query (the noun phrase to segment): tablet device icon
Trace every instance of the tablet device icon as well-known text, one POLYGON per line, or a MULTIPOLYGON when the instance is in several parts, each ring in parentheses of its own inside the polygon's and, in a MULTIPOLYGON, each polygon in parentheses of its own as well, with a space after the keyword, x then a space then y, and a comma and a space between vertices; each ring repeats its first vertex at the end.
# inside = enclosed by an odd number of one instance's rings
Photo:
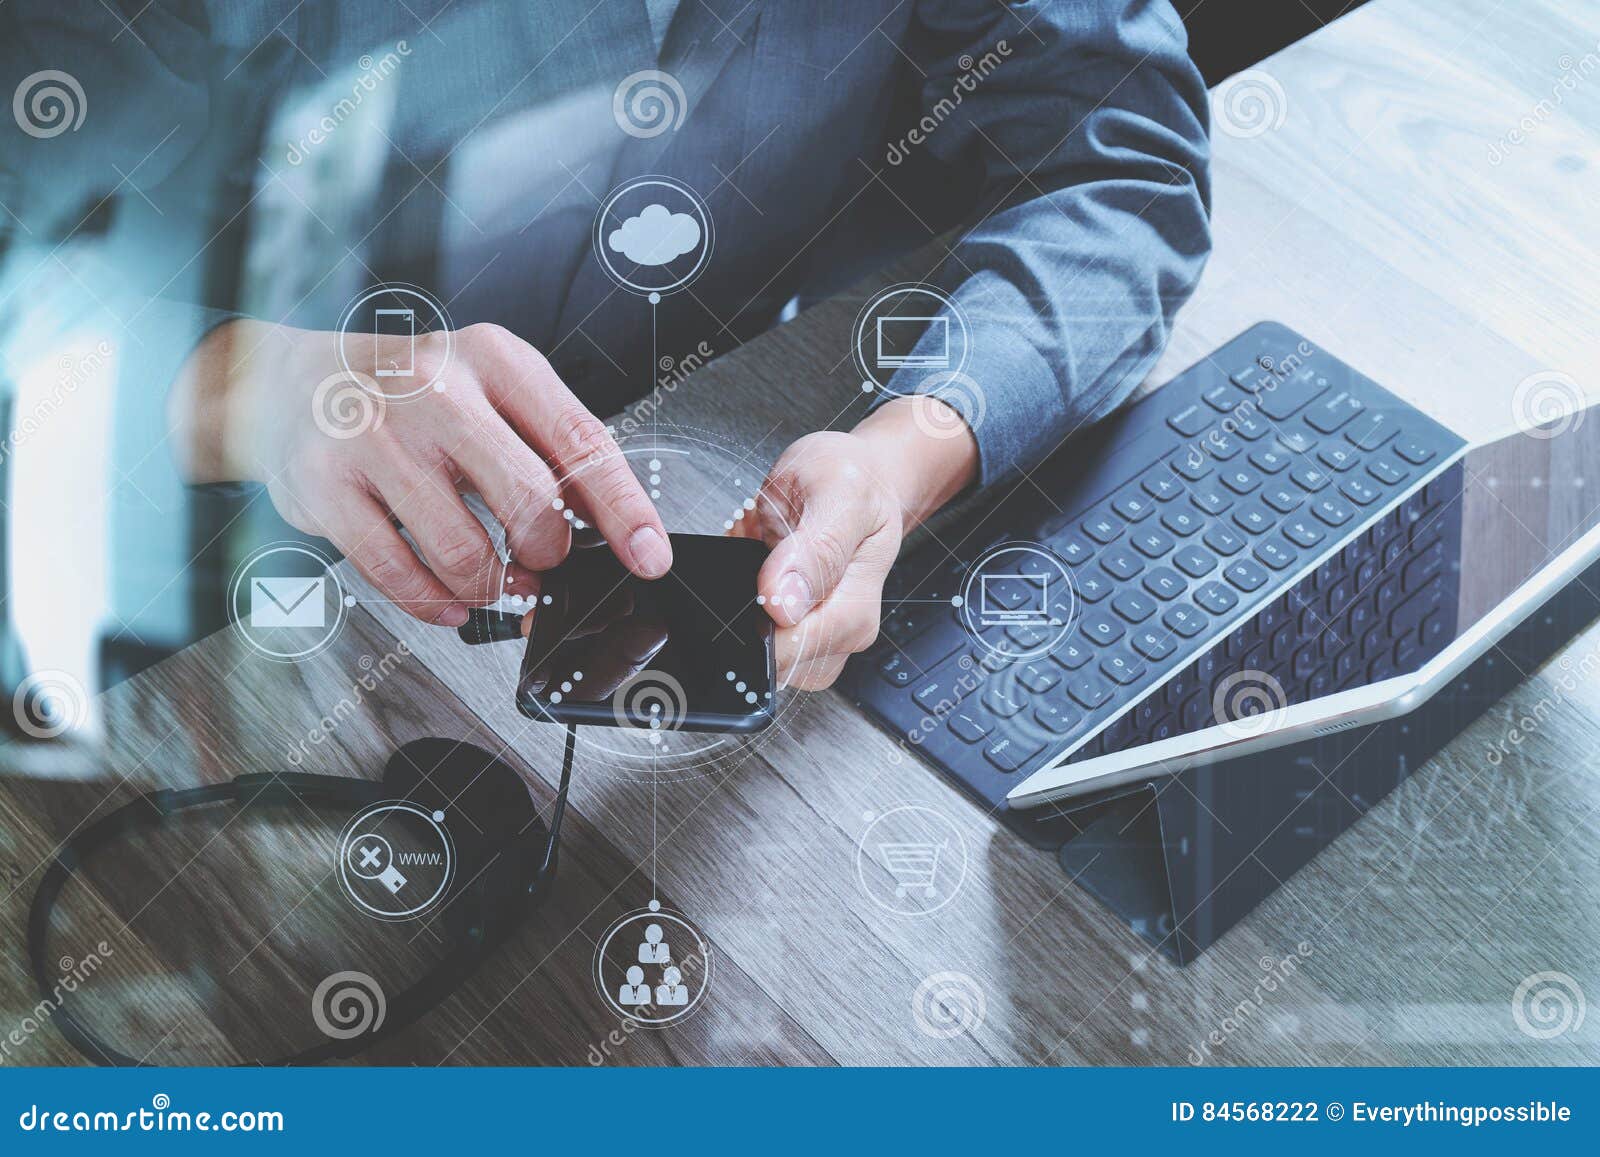
POLYGON ((411 377, 415 371, 415 311, 408 308, 381 308, 374 311, 374 336, 390 336, 404 339, 404 344, 397 347, 390 343, 374 344, 374 374, 378 377, 411 377), (398 356, 397 349, 404 355, 398 356))

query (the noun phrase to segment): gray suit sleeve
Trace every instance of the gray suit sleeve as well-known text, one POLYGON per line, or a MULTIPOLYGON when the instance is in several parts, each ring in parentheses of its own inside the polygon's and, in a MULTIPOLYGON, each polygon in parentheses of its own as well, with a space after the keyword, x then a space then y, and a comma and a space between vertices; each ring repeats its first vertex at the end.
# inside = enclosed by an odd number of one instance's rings
POLYGON ((969 328, 968 385, 902 371, 889 390, 934 392, 946 397, 974 429, 981 455, 981 483, 987 486, 1034 466, 1073 430, 1112 411, 1144 377, 1164 347, 1175 310, 1191 293, 1209 251, 1206 96, 1199 73, 1188 56, 1184 31, 1167 0, 1091 0, 997 4, 992 0, 924 0, 917 12, 914 49, 924 73, 921 120, 898 148, 924 148, 947 165, 982 171, 982 208, 977 220, 960 231, 935 279, 950 296, 969 328))

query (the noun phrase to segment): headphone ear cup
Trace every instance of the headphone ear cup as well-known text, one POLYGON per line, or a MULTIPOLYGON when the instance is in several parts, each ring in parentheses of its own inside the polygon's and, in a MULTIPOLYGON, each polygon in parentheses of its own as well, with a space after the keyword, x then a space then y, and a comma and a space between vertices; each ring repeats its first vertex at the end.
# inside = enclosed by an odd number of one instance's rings
POLYGON ((528 906, 528 888, 537 871, 547 840, 545 824, 539 817, 525 782, 514 768, 485 749, 464 741, 428 737, 402 745, 389 759, 382 781, 391 797, 445 812, 444 824, 456 852, 455 878, 445 898, 442 919, 452 936, 479 935, 490 943, 511 932, 528 906))

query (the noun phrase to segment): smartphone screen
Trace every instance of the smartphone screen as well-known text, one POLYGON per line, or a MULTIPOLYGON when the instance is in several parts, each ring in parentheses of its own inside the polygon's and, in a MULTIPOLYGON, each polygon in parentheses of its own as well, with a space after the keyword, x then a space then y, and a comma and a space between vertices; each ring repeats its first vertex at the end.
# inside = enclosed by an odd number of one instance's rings
POLYGON ((649 729, 719 732, 760 730, 773 720, 775 680, 771 618, 756 600, 756 577, 768 551, 759 541, 712 536, 672 534, 673 566, 666 576, 650 582, 629 574, 605 544, 575 546, 565 562, 542 576, 541 597, 519 677, 518 705, 525 715, 541 720, 649 729))

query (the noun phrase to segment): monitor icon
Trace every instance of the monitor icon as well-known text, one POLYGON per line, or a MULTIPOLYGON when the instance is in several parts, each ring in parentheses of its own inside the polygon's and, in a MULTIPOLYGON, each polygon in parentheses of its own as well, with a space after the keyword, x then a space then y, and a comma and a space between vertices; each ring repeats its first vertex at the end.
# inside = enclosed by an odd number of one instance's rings
POLYGON ((886 315, 876 318, 876 362, 879 367, 890 368, 910 367, 940 369, 948 368, 950 364, 949 322, 948 316, 912 316, 886 315))
POLYGON ((1020 624, 1043 626, 1052 625, 1049 607, 1049 576, 1044 573, 980 575, 980 622, 985 626, 1020 624))
POLYGON ((395 347, 385 344, 381 351, 374 354, 374 372, 376 377, 409 377, 414 374, 415 332, 416 327, 414 310, 403 308, 382 308, 374 310, 374 331, 376 336, 391 336, 405 339, 405 344, 400 347, 404 354, 403 358, 395 356, 395 347))

